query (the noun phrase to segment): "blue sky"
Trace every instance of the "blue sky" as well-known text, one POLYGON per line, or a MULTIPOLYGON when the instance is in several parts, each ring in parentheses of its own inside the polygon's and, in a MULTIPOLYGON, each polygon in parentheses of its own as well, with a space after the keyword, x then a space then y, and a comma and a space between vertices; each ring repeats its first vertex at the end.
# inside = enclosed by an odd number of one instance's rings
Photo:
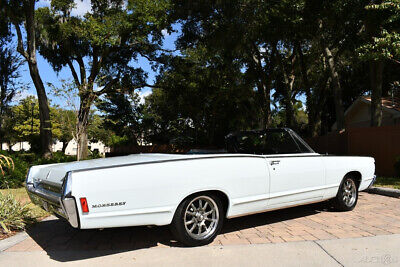
MULTIPOLYGON (((45 59, 38 54, 38 67, 43 81, 47 88, 47 83, 51 83, 56 86, 61 86, 61 80, 72 80, 72 76, 69 68, 64 68, 58 73, 56 73, 45 59)), ((30 95, 36 95, 36 91, 30 76, 27 63, 25 63, 20 70, 21 77, 20 80, 28 86, 28 90, 23 91, 18 98, 20 99, 30 95)), ((143 57, 139 57, 138 60, 131 63, 132 65, 137 67, 139 66, 148 73, 148 77, 147 84, 154 84, 156 74, 151 68, 149 61, 143 57)), ((80 16, 84 14, 88 11, 90 11, 90 1, 87 0, 79 1, 75 1, 77 5, 72 12, 72 15, 80 16)), ((175 49, 175 45, 174 43, 178 36, 179 32, 168 33, 163 30, 164 40, 164 49, 175 49)), ((55 97, 48 93, 48 96, 51 100, 52 104, 56 104, 65 107, 65 102, 61 99, 55 97)), ((41 0, 37 3, 37 7, 50 6, 50 0, 41 0)), ((144 88, 138 93, 143 97, 144 97, 151 93, 151 88, 144 88)), ((179 31, 179 27, 175 25, 174 29, 179 31)), ((14 40, 15 44, 16 40, 14 40)))

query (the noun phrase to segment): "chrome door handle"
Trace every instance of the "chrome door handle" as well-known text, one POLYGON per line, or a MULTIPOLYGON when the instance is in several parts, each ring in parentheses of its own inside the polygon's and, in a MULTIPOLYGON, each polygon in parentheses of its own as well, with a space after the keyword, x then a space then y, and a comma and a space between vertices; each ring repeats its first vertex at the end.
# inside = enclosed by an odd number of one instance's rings
POLYGON ((270 161, 270 165, 278 165, 280 162, 280 160, 272 160, 274 161, 270 161))

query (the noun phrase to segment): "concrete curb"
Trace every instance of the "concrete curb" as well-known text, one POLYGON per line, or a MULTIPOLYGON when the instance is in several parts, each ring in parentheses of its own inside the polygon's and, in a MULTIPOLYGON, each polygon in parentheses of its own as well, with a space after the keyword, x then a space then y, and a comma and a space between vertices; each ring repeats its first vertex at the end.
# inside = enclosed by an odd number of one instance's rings
POLYGON ((23 232, 18 233, 15 235, 2 240, 0 240, 0 252, 2 252, 15 245, 25 240, 28 236, 28 235, 25 231, 23 232))
POLYGON ((390 188, 376 187, 372 187, 368 189, 367 188, 366 192, 374 194, 382 195, 396 198, 400 198, 400 190, 390 188))

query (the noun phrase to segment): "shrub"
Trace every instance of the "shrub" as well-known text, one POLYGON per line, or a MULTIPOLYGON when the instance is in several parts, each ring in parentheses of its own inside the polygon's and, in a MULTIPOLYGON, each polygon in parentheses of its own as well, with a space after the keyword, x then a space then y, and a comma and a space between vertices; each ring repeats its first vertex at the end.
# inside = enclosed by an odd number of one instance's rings
POLYGON ((14 164, 13 160, 9 157, 0 154, 0 169, 1 175, 5 176, 5 172, 4 169, 14 169, 14 164))
MULTIPOLYGON (((22 186, 25 180, 29 167, 35 165, 39 165, 56 163, 71 162, 76 160, 76 156, 65 155, 64 153, 60 152, 54 152, 52 158, 44 158, 39 155, 34 153, 18 152, 11 152, 2 151, 1 153, 10 158, 11 158, 14 164, 14 169, 9 166, 3 166, 4 173, 0 172, 0 188, 16 188, 22 186)), ((97 152, 93 152, 89 157, 89 159, 98 158, 102 156, 97 152)))
POLYGON ((20 159, 29 163, 33 163, 36 159, 36 154, 34 153, 20 153, 22 154, 18 154, 18 158, 20 158, 20 159))
POLYGON ((70 162, 76 160, 76 157, 72 156, 65 155, 61 152, 55 152, 52 158, 47 159, 37 155, 33 153, 15 153, 1 152, 13 160, 14 164, 14 168, 4 168, 4 174, 0 174, 0 188, 16 188, 22 186, 25 180, 29 167, 36 165, 48 164, 55 163, 70 162))
POLYGON ((35 222, 36 220, 30 209, 29 209, 27 205, 22 205, 10 194, 4 195, 0 192, 0 230, 6 233, 10 231, 18 230, 22 230, 25 228, 26 224, 35 222))
POLYGON ((32 165, 39 165, 56 163, 71 162, 76 160, 76 156, 65 155, 65 154, 59 151, 60 152, 54 152, 51 158, 49 158, 37 157, 33 163, 32 161, 32 165))
POLYGON ((128 136, 121 136, 123 137, 114 134, 110 136, 109 145, 112 146, 120 146, 133 144, 132 143, 128 136))
POLYGON ((25 180, 25 179, 29 165, 26 161, 21 160, 20 158, 15 156, 7 155, 8 156, 12 159, 14 164, 14 168, 6 167, 4 169, 4 174, 0 174, 0 188, 14 188, 22 186, 22 185, 25 180))

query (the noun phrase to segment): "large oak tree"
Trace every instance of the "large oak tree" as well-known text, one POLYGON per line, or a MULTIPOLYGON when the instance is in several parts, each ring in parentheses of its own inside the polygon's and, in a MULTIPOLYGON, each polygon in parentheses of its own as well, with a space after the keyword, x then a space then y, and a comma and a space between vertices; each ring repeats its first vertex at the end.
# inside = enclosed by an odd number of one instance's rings
POLYGON ((49 61, 56 72, 65 67, 69 68, 79 92, 80 104, 77 122, 78 161, 87 157, 88 130, 88 121, 91 107, 98 98, 105 94, 116 90, 124 92, 128 92, 146 86, 147 73, 140 67, 135 67, 132 63, 142 57, 152 61, 156 59, 162 46, 163 35, 162 30, 168 27, 167 18, 168 1, 134 0, 125 1, 119 0, 91 0, 91 10, 83 16, 72 16, 71 11, 74 6, 74 0, 53 0, 50 7, 37 9, 38 22, 41 26, 39 32, 41 39, 39 46, 40 54, 49 61))

